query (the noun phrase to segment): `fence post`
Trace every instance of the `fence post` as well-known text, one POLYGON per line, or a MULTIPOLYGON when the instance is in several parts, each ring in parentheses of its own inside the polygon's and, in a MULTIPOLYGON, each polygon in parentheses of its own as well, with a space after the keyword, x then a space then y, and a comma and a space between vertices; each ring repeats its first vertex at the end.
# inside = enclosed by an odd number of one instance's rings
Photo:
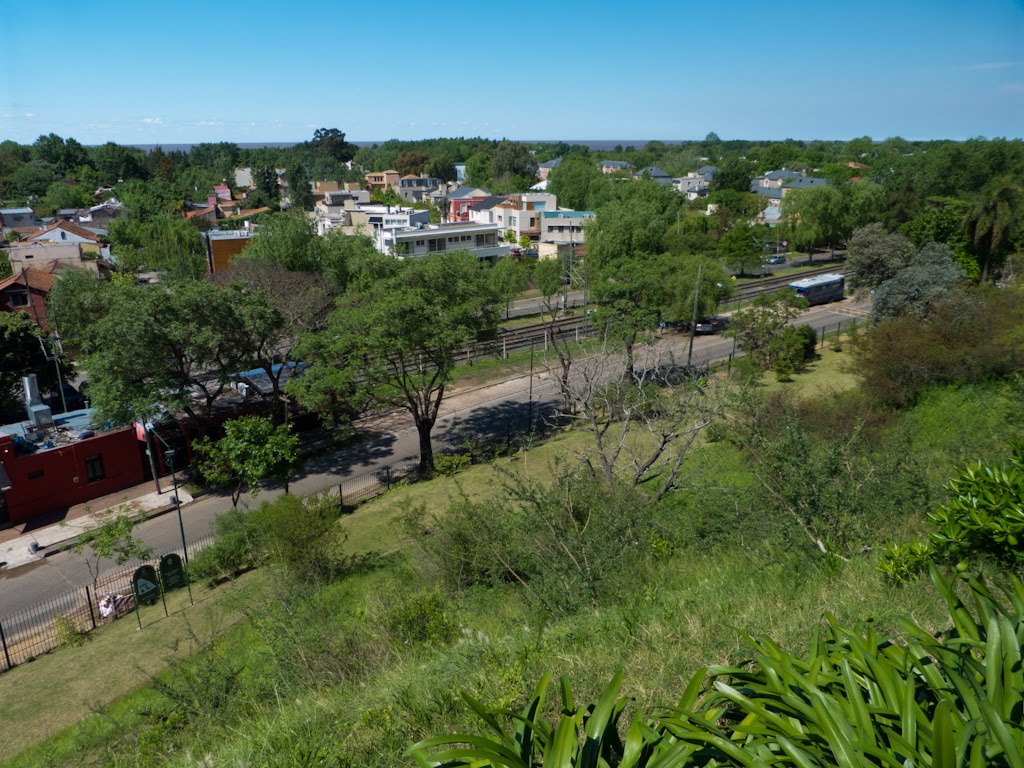
POLYGON ((544 334, 544 348, 545 352, 546 352, 548 348, 548 344, 549 332, 546 328, 544 334))
POLYGON ((338 482, 338 495, 339 509, 339 513, 344 513, 344 505, 343 488, 342 483, 338 482))
POLYGON ((6 669, 10 670, 13 666, 10 658, 5 635, 3 630, 2 623, 0 623, 0 644, 2 648, 6 665, 6 669))
POLYGON ((503 335, 502 342, 502 355, 503 359, 508 359, 507 348, 507 342, 503 335))
POLYGON ((819 347, 823 349, 825 337, 825 327, 824 324, 821 330, 821 337, 819 347))
POLYGON ((727 372, 731 372, 731 367, 733 359, 733 355, 731 352, 728 357, 727 372))
POLYGON ((386 489, 390 491, 391 485, 391 470, 390 466, 386 466, 385 469, 386 489))
POLYGON ((97 625, 93 605, 92 598, 90 592, 89 586, 85 584, 85 590, 89 611, 92 628, 96 629, 97 625))

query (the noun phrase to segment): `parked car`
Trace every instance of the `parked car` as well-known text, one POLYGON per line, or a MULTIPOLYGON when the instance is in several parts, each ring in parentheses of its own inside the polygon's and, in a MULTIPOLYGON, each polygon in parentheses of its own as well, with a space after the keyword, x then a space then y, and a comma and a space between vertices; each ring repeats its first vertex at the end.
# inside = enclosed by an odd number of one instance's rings
POLYGON ((773 265, 782 264, 786 262, 786 256, 781 254, 777 254, 770 257, 765 261, 766 264, 773 265))

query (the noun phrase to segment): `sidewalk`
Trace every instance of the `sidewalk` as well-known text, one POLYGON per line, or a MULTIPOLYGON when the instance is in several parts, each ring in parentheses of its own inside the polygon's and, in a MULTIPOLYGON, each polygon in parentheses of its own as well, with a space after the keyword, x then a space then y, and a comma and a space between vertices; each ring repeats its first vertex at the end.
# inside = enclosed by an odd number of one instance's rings
MULTIPOLYGON (((48 555, 61 550, 83 533, 98 526, 106 514, 126 506, 135 514, 149 518, 174 509, 174 489, 168 488, 159 494, 152 490, 152 482, 147 482, 70 508, 58 521, 41 526, 38 520, 0 531, 0 569, 10 570, 37 562, 48 555)), ((192 503, 193 498, 187 490, 179 486, 178 493, 182 506, 192 503)))

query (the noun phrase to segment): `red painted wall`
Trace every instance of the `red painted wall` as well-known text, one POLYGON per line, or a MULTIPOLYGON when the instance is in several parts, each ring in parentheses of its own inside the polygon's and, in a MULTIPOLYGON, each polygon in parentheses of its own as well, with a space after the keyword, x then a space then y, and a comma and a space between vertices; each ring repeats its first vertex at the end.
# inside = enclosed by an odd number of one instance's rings
POLYGON ((25 522, 37 516, 65 510, 69 507, 144 482, 142 462, 134 429, 126 428, 107 432, 72 444, 30 454, 16 455, 11 436, 0 435, 0 460, 11 482, 11 490, 4 492, 9 519, 13 523, 25 522), (102 455, 104 478, 90 483, 87 478, 85 459, 96 455, 102 455), (42 476, 29 478, 30 474, 42 469, 42 476))

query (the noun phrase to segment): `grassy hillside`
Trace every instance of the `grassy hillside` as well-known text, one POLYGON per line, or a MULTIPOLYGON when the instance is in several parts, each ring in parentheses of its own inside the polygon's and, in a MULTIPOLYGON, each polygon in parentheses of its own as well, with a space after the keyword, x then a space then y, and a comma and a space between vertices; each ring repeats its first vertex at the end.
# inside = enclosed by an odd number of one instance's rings
MULTIPOLYGON (((348 536, 344 551, 366 555, 341 578, 317 586, 294 584, 272 564, 204 595, 203 606, 139 632, 120 621, 80 648, 64 649, 0 677, 0 700, 5 701, 5 756, 11 766, 90 765, 173 765, 388 766, 412 764, 402 753, 424 736, 480 728, 457 694, 465 690, 491 706, 521 707, 542 673, 569 674, 579 700, 594 700, 618 666, 626 670, 624 693, 645 709, 676 702, 691 673, 706 663, 741 663, 753 653, 742 635, 770 636, 789 651, 803 651, 826 612, 852 626, 870 618, 880 633, 899 636, 901 616, 936 631, 949 620, 940 599, 925 581, 897 588, 876 571, 877 549, 855 547, 848 560, 818 557, 768 499, 757 467, 736 443, 717 435, 689 457, 679 491, 657 507, 645 556, 632 573, 621 573, 629 595, 569 613, 543 611, 514 579, 453 589, 441 576, 443 555, 407 533, 405 514, 419 506, 442 520, 453 499, 488 500, 500 492, 503 477, 528 477, 547 484, 556 457, 571 458, 590 444, 586 435, 570 431, 528 451, 433 481, 395 489, 340 521, 348 536), (156 680, 131 691, 160 665, 159 657, 172 661, 156 680), (182 660, 184 650, 202 649, 182 660)), ((912 450, 933 499, 964 459, 996 457, 1019 428, 1019 394, 1009 385, 937 390, 911 410, 874 417, 864 451, 912 450)), ((803 396, 803 419, 827 432, 853 404, 852 381, 839 367, 844 355, 831 352, 791 384, 766 383, 762 391, 787 390, 803 396)), ((923 508, 907 508, 873 533, 875 545, 920 525, 923 508)), ((808 427, 810 440, 826 441, 808 427)))

